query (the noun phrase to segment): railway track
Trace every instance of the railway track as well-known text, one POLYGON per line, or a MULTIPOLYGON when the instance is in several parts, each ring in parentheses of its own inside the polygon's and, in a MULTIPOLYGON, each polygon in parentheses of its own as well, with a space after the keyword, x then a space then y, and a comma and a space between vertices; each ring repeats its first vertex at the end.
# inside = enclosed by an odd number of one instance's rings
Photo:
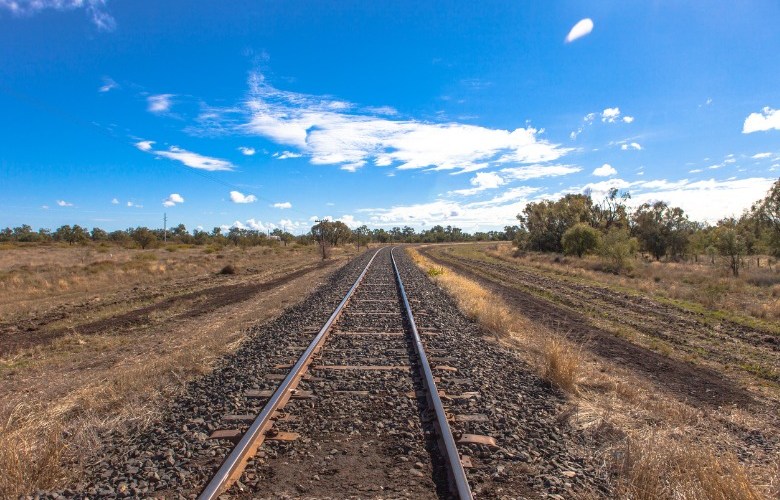
MULTIPOLYGON (((355 488, 381 492, 401 481, 407 493, 419 498, 440 497, 473 498, 464 468, 472 464, 460 455, 457 444, 472 444, 497 447, 492 437, 458 431, 454 436, 448 420, 457 418, 459 422, 482 421, 485 415, 473 414, 448 415, 444 401, 469 400, 477 394, 445 394, 436 387, 444 379, 457 378, 457 369, 449 365, 446 351, 433 349, 426 353, 422 337, 434 338, 444 333, 435 328, 419 329, 415 322, 412 302, 407 295, 392 250, 385 247, 377 251, 341 302, 297 360, 288 364, 277 364, 274 372, 265 376, 281 381, 274 391, 247 391, 246 398, 265 400, 259 415, 227 415, 222 419, 226 426, 212 433, 210 438, 233 440, 236 445, 198 498, 215 499, 239 482, 248 463, 261 453, 264 441, 282 443, 304 439, 317 440, 319 452, 287 465, 292 470, 276 472, 278 476, 293 478, 325 460, 334 468, 355 467, 355 488), (391 425, 380 424, 370 436, 349 431, 357 421, 362 428, 377 415, 392 415, 391 425), (413 464, 395 459, 400 455, 415 457, 413 464)), ((273 493, 273 481, 268 482, 269 491, 254 494, 273 493)), ((338 483, 329 487, 338 490, 338 483)))

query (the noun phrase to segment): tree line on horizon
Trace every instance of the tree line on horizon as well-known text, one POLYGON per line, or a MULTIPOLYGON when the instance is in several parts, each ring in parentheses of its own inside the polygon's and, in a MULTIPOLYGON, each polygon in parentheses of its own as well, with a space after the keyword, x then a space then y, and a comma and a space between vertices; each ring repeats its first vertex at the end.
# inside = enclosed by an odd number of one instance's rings
POLYGON ((278 228, 268 232, 258 230, 234 227, 225 230, 216 226, 210 231, 196 229, 190 232, 183 223, 165 230, 161 228, 133 227, 123 230, 107 231, 95 226, 91 229, 77 225, 64 225, 54 230, 43 228, 36 231, 28 224, 0 230, 0 242, 33 243, 43 244, 52 243, 84 244, 95 243, 114 244, 144 249, 157 246, 165 242, 188 245, 206 245, 211 244, 224 245, 249 246, 298 243, 303 245, 314 244, 321 238, 333 247, 346 243, 354 243, 360 247, 372 243, 425 243, 479 241, 512 241, 520 226, 506 226, 503 231, 493 231, 468 233, 457 227, 437 225, 419 232, 410 226, 370 229, 366 224, 351 230, 345 223, 336 220, 318 222, 307 234, 296 235, 278 228))
POLYGON ((352 243, 360 247, 373 243, 434 243, 484 241, 512 241, 520 251, 548 252, 582 257, 588 254, 599 254, 608 270, 619 272, 631 267, 631 260, 640 252, 657 260, 682 261, 707 256, 714 265, 716 256, 724 257, 733 274, 737 276, 747 256, 767 256, 780 259, 780 178, 762 199, 757 201, 739 217, 724 218, 714 225, 690 220, 683 210, 661 201, 641 204, 633 210, 627 205, 631 193, 611 189, 601 201, 595 202, 590 193, 565 195, 557 200, 546 200, 529 203, 518 217, 518 225, 506 225, 502 231, 481 231, 470 233, 451 225, 437 225, 419 232, 410 226, 370 229, 366 224, 351 230, 343 221, 318 221, 307 234, 295 235, 278 228, 270 232, 234 227, 227 230, 215 226, 210 232, 198 229, 189 232, 183 223, 166 230, 137 227, 109 232, 97 227, 90 229, 77 225, 64 225, 54 230, 42 229, 35 231, 28 225, 0 230, 0 242, 87 244, 91 243, 113 244, 144 249, 158 246, 163 242, 188 245, 222 245, 249 246, 282 244, 319 245, 325 258, 329 247, 352 243))

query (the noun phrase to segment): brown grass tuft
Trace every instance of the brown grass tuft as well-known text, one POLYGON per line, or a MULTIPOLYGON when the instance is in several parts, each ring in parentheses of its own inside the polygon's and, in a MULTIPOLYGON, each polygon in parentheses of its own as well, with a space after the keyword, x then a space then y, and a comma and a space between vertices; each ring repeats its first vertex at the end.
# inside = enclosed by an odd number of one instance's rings
POLYGON ((577 393, 577 382, 580 371, 581 358, 579 350, 575 348, 569 343, 557 338, 552 338, 547 341, 544 346, 544 351, 543 363, 541 371, 543 377, 554 385, 568 392, 573 393, 577 393))
POLYGON ((628 440, 621 461, 617 464, 619 472, 618 491, 620 496, 637 500, 674 499, 753 500, 759 500, 761 496, 752 485, 748 475, 743 466, 731 455, 718 455, 705 446, 699 445, 679 436, 661 436, 652 434, 643 438, 633 438, 628 440))
POLYGON ((16 498, 35 489, 52 487, 56 485, 62 474, 61 463, 66 448, 62 438, 62 431, 57 424, 44 425, 40 422, 34 424, 30 421, 34 413, 28 405, 19 404, 11 413, 0 428, 0 498, 16 498))

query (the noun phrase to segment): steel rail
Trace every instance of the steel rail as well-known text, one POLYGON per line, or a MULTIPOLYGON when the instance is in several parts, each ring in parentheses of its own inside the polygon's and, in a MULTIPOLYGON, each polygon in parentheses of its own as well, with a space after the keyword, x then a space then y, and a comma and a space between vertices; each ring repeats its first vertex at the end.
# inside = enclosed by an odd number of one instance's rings
POLYGON ((393 253, 395 248, 391 248, 391 258, 396 278, 406 313, 414 338, 415 346, 425 381, 425 387, 429 401, 435 412, 441 440, 444 445, 444 457, 448 464, 448 473, 458 497, 462 500, 474 499, 458 452, 456 443, 451 431, 443 405, 437 389, 432 371, 427 359, 419 332, 416 327, 415 321, 393 253))
POLYGON ((377 255, 383 249, 379 249, 375 253, 353 285, 334 311, 263 408, 261 412, 225 460, 218 471, 203 490, 198 498, 202 500, 213 500, 223 493, 239 479, 245 467, 247 460, 255 454, 258 447, 265 438, 265 434, 273 424, 273 417, 278 408, 290 398, 292 389, 294 389, 311 361, 313 355, 319 351, 333 324, 337 320, 345 306, 360 284, 377 255))

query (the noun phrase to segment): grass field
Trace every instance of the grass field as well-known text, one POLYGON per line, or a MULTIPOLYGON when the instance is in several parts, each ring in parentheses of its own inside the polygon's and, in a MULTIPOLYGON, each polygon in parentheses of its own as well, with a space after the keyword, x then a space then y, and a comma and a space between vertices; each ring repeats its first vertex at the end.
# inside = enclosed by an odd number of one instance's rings
POLYGON ((355 250, 338 248, 324 265, 314 247, 172 247, 145 251, 108 247, 52 246, 4 247, 0 250, 0 457, 0 498, 12 498, 40 489, 62 486, 78 475, 80 463, 100 447, 101 435, 114 429, 146 425, 156 414, 159 402, 176 394, 189 379, 208 371, 218 357, 237 348, 247 328, 270 319, 304 297, 355 250), (222 273, 226 266, 233 266, 232 272, 222 273))

